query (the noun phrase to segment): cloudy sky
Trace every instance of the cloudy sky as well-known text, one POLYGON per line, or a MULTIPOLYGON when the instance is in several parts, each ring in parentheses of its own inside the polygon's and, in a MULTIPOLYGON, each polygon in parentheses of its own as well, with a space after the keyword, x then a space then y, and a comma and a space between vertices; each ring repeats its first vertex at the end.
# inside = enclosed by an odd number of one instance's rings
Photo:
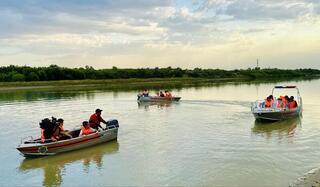
POLYGON ((41 0, 0 0, 0 65, 17 65, 46 66, 52 64, 69 67, 76 67, 88 65, 96 68, 123 67, 165 67, 169 66, 187 68, 199 67, 204 68, 220 68, 229 69, 254 67, 258 57, 261 67, 296 68, 320 68, 320 0, 164 0, 41 0))

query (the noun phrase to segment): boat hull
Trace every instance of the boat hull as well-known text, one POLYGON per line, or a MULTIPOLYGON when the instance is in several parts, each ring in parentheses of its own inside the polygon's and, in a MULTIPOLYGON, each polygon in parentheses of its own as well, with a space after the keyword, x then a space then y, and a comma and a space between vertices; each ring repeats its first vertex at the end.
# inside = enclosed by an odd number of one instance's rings
POLYGON ((76 137, 71 139, 58 141, 57 142, 43 143, 36 143, 28 144, 24 143, 18 146, 17 149, 18 150, 25 156, 39 156, 54 155, 59 153, 71 151, 80 149, 96 145, 102 143, 117 139, 118 129, 119 128, 114 128, 110 129, 95 133, 89 135, 76 137))
POLYGON ((140 102, 165 102, 178 101, 182 98, 180 97, 161 97, 155 96, 151 96, 149 97, 138 97, 137 101, 138 100, 140 102))
POLYGON ((284 110, 263 110, 257 110, 252 112, 255 118, 255 119, 263 121, 276 121, 285 120, 297 117, 301 115, 301 110, 302 109, 298 108, 293 110, 288 109, 284 110))

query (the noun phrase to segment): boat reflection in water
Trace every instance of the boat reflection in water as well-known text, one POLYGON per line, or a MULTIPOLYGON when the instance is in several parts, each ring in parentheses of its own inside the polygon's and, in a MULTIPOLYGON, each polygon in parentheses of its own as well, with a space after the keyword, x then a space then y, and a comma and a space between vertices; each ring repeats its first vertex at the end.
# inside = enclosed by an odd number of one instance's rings
POLYGON ((296 129, 299 126, 301 126, 301 118, 299 117, 295 118, 289 119, 288 120, 280 121, 272 123, 265 123, 258 120, 255 120, 255 123, 253 129, 252 127, 252 132, 255 134, 261 135, 267 137, 265 138, 270 139, 272 137, 277 137, 280 139, 284 138, 285 137, 290 137, 294 136, 296 129))
POLYGON ((152 107, 156 107, 160 109, 168 107, 171 107, 173 105, 177 105, 180 103, 178 102, 168 102, 162 101, 164 102, 137 102, 138 104, 138 108, 141 109, 149 110, 151 106, 152 107))
POLYGON ((89 167, 95 164, 97 169, 101 169, 103 164, 103 156, 105 155, 112 154, 118 152, 119 148, 119 144, 116 140, 106 144, 102 144, 84 149, 68 152, 52 156, 47 156, 39 158, 26 158, 22 161, 20 165, 19 170, 21 172, 29 171, 37 169, 43 169, 44 176, 43 179, 43 186, 60 186, 63 181, 62 177, 65 170, 65 166, 77 162, 82 161, 84 168, 85 172, 88 172, 89 167))

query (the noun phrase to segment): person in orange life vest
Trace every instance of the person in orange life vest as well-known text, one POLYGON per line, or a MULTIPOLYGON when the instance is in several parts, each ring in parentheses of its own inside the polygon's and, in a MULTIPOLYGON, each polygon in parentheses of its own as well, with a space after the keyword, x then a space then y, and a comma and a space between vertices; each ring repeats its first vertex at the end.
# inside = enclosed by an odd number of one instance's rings
POLYGON ((107 124, 107 123, 101 116, 101 114, 102 110, 100 109, 96 109, 94 114, 91 115, 89 121, 90 128, 91 127, 97 130, 98 130, 99 126, 102 130, 103 129, 101 125, 100 126, 100 122, 105 123, 103 124, 107 124))
POLYGON ((58 139, 58 137, 60 133, 59 122, 57 121, 53 121, 55 122, 51 124, 52 126, 53 127, 49 127, 46 129, 41 129, 41 141, 42 143, 53 141, 57 141, 58 139))
POLYGON ((59 123, 60 133, 60 140, 63 139, 68 139, 72 138, 71 133, 70 135, 69 131, 64 129, 64 120, 61 118, 56 121, 59 123))
POLYGON ((290 97, 289 108, 292 109, 293 109, 297 107, 297 102, 295 101, 293 96, 290 97))
POLYGON ((272 101, 269 95, 266 100, 265 98, 265 106, 266 108, 270 108, 272 104, 272 101))
POLYGON ((53 134, 51 139, 54 141, 60 140, 71 139, 72 137, 69 133, 69 132, 64 130, 64 121, 61 117, 60 119, 58 119, 53 130, 53 134))
POLYGON ((44 136, 44 131, 46 130, 42 129, 41 130, 41 142, 44 143, 46 139, 45 134, 44 136))
POLYGON ((89 123, 87 122, 89 121, 83 121, 82 126, 80 133, 80 136, 87 135, 91 134, 92 133, 96 132, 96 130, 90 127, 89 123))
POLYGON ((273 103, 274 97, 273 99, 273 95, 269 95, 269 97, 272 101, 273 103))

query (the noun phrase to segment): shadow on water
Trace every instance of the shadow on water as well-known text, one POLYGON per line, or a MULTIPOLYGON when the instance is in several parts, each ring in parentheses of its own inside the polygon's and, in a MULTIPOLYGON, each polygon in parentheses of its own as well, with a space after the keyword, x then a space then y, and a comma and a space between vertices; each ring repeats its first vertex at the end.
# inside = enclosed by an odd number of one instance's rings
POLYGON ((103 144, 102 144, 88 148, 56 155, 52 156, 48 156, 39 158, 26 158, 20 163, 19 172, 23 172, 30 171, 36 169, 43 169, 43 186, 60 186, 63 181, 63 174, 66 165, 76 162, 81 161, 84 167, 84 172, 88 173, 89 167, 95 164, 97 169, 102 169, 103 163, 103 156, 109 154, 113 154, 119 151, 119 144, 116 140, 103 144))
POLYGON ((255 120, 254 126, 252 129, 252 133, 264 136, 268 139, 275 136, 281 139, 281 138, 286 137, 290 137, 294 136, 296 128, 299 127, 301 127, 301 118, 299 117, 295 117, 297 118, 294 118, 282 121, 268 123, 266 122, 262 122, 258 120, 255 120))

